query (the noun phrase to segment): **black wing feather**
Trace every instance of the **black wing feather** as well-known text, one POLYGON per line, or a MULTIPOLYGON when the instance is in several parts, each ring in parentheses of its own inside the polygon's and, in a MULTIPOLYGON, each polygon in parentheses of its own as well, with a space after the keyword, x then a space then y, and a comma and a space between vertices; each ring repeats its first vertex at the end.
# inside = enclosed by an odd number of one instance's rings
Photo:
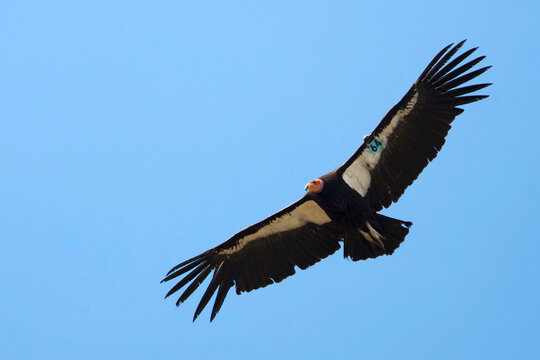
POLYGON ((213 276, 197 307, 193 320, 198 317, 216 291, 217 293, 211 315, 211 321, 215 317, 221 307, 230 288, 235 285, 237 294, 247 292, 279 282, 295 273, 295 266, 304 269, 332 254, 340 248, 339 242, 342 238, 341 233, 335 229, 332 222, 321 225, 309 222, 302 226, 286 231, 269 234, 248 243, 239 248, 239 240, 248 235, 253 234, 268 225, 274 220, 283 216, 287 216, 297 207, 309 200, 309 192, 305 197, 289 207, 254 225, 240 232, 221 245, 174 267, 168 274, 163 281, 168 281, 184 275, 176 285, 167 293, 166 297, 170 296, 189 283, 189 285, 177 301, 177 305, 185 301, 214 270, 213 276))
POLYGON ((214 268, 214 264, 206 264, 206 266, 200 273, 195 280, 193 280, 179 298, 176 304, 177 306, 185 301, 198 287, 206 278, 214 268))
MULTIPOLYGON (((465 59, 478 49, 478 47, 476 47, 466 51, 460 55, 458 56, 449 63, 446 65, 431 78, 433 82, 437 81, 438 80, 449 72, 453 69, 465 59)), ((452 52, 452 55, 456 53, 452 52)))
POLYGON ((492 84, 486 83, 458 87, 487 71, 490 66, 468 72, 486 57, 481 56, 462 64, 477 48, 469 49, 449 62, 465 41, 462 41, 453 47, 449 45, 436 55, 423 72, 412 87, 397 105, 393 107, 363 144, 347 162, 339 170, 342 174, 357 159, 367 155, 367 144, 386 130, 388 139, 375 166, 370 169, 371 182, 365 196, 369 201, 373 210, 378 211, 398 200, 405 190, 418 176, 431 160, 435 158, 445 142, 445 138, 455 117, 464 111, 458 106, 474 102, 486 98, 486 95, 468 95, 492 84))
POLYGON ((219 289, 217 293, 216 297, 212 310, 211 317, 210 321, 212 321, 215 317, 219 311, 229 290, 234 284, 234 283, 231 278, 227 278, 219 284, 219 289))
POLYGON ((203 295, 197 308, 194 315, 193 322, 197 318, 209 301, 213 295, 220 283, 223 279, 223 275, 221 271, 223 264, 223 262, 216 267, 213 277, 207 289, 203 295))

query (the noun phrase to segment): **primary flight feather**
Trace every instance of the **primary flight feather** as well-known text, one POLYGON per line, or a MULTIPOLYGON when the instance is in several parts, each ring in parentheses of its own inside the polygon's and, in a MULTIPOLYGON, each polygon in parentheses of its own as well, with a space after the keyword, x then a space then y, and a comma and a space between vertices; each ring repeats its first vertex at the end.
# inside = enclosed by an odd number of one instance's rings
POLYGON ((294 274, 296 268, 305 269, 340 249, 340 242, 344 243, 344 256, 356 261, 391 254, 404 240, 412 223, 387 217, 377 213, 397 200, 441 149, 453 119, 463 111, 459 106, 480 100, 488 96, 470 94, 492 84, 487 83, 465 86, 461 86, 486 71, 490 66, 469 71, 482 60, 484 55, 463 63, 478 48, 474 48, 454 57, 465 41, 449 45, 436 55, 402 99, 389 111, 371 134, 365 137, 361 146, 341 167, 306 184, 306 194, 298 201, 265 219, 239 232, 220 245, 175 266, 162 281, 179 280, 165 296, 168 297, 187 285, 177 302, 177 306, 187 299, 212 272, 211 280, 198 305, 193 320, 195 320, 217 291, 211 314, 212 321, 220 309, 230 288, 235 286, 237 294, 264 287, 294 274))

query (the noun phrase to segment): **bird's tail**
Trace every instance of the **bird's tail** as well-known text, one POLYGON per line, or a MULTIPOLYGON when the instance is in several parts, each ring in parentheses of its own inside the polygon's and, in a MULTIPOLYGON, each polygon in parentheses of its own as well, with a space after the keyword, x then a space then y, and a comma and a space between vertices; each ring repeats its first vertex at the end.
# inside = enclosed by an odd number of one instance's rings
POLYGON ((384 254, 389 255, 395 251, 404 240, 409 231, 412 222, 404 221, 388 217, 380 214, 376 214, 375 221, 366 222, 364 227, 360 229, 346 233, 344 239, 344 257, 349 257, 354 261, 363 260, 370 258, 374 258, 384 254))

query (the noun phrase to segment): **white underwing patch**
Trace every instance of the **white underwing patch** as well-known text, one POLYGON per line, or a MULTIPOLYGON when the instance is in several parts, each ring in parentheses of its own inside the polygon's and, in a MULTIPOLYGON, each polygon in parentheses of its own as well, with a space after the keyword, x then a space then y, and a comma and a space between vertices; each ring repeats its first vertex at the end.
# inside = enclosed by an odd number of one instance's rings
POLYGON ((323 209, 313 200, 310 200, 303 203, 294 209, 274 219, 254 233, 246 236, 238 240, 235 246, 221 251, 220 254, 231 254, 236 252, 241 249, 247 244, 253 241, 278 233, 293 230, 301 227, 309 223, 314 223, 318 225, 322 225, 331 222, 331 220, 323 209))
POLYGON ((388 139, 395 129, 398 124, 412 111, 417 102, 418 93, 416 92, 414 95, 404 108, 398 111, 391 120, 389 124, 375 137, 382 142, 382 147, 376 152, 371 152, 367 145, 364 150, 343 173, 343 179, 351 188, 358 192, 361 196, 365 196, 371 184, 371 170, 376 166, 379 161, 381 156, 388 144, 388 139))

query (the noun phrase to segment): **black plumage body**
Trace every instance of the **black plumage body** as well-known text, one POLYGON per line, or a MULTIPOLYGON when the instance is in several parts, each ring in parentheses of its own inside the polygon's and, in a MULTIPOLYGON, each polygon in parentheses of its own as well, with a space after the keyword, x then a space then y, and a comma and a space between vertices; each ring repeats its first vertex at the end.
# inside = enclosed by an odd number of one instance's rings
POLYGON ((371 208, 366 200, 343 181, 336 171, 333 171, 320 177, 324 184, 324 190, 320 193, 309 193, 305 196, 310 196, 328 215, 339 227, 343 233, 360 228, 364 230, 366 221, 375 221, 375 213, 371 208))

